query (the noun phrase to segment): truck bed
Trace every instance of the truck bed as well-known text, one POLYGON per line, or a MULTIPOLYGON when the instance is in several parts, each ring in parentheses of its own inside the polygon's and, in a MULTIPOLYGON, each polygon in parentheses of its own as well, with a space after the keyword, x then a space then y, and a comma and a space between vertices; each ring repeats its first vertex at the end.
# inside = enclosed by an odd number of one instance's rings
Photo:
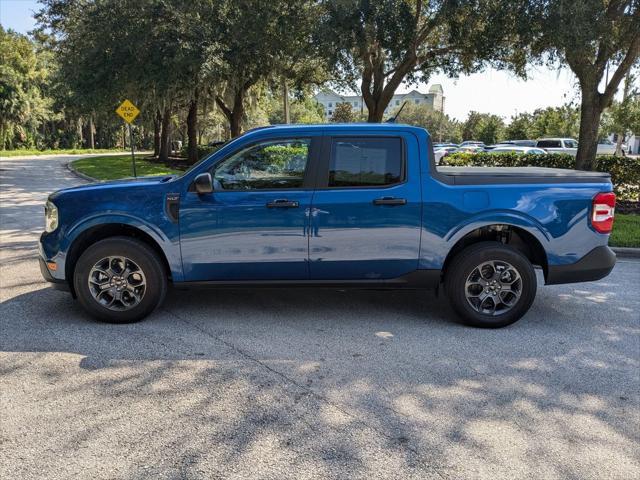
POLYGON ((537 167, 472 167, 438 166, 433 176, 446 184, 465 185, 504 184, 535 184, 558 183, 601 183, 610 181, 610 174, 605 172, 584 171, 568 169, 537 167))

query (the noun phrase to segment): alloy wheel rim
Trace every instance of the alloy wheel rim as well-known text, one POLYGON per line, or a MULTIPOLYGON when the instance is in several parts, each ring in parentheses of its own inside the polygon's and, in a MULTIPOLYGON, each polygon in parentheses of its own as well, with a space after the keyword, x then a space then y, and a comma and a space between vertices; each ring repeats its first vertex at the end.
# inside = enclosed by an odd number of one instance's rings
POLYGON ((146 278, 141 268, 132 260, 123 256, 108 256, 95 263, 89 274, 88 281, 88 286, 94 300, 107 309, 117 311, 125 311, 136 307, 142 300, 146 291, 146 278))
POLYGON ((468 303, 476 312, 486 315, 496 316, 504 314, 512 309, 518 302, 522 294, 522 277, 516 268, 508 262, 497 260, 490 260, 477 265, 468 276, 465 285, 465 296, 468 303))

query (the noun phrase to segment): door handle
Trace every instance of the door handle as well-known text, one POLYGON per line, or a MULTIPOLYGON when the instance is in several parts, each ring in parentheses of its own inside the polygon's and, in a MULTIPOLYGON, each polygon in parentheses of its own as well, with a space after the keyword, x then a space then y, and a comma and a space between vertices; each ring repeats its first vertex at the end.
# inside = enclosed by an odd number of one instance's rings
POLYGON ((285 199, 278 199, 267 203, 266 206, 269 208, 295 208, 299 207, 299 202, 297 201, 292 201, 285 199))
POLYGON ((402 198, 388 197, 381 197, 383 198, 374 199, 373 202, 374 205, 389 205, 393 206, 398 205, 404 205, 407 203, 406 199, 402 198))

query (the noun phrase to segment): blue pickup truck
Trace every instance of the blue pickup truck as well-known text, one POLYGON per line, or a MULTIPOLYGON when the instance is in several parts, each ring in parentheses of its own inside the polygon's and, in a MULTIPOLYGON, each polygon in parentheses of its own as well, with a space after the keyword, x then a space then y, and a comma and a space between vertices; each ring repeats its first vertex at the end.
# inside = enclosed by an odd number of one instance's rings
POLYGON ((40 268, 45 279, 70 292, 91 315, 106 321, 121 323, 140 320, 160 305, 170 284, 175 287, 274 286, 294 287, 443 289, 460 319, 473 326, 500 327, 515 322, 529 310, 537 290, 536 268, 541 269, 546 285, 597 280, 607 276, 615 265, 615 254, 606 246, 613 224, 615 198, 608 173, 540 168, 469 168, 436 166, 429 132, 421 128, 392 124, 349 124, 307 126, 275 126, 255 129, 230 142, 179 176, 151 177, 85 185, 52 193, 45 206, 46 228, 40 239, 40 268))

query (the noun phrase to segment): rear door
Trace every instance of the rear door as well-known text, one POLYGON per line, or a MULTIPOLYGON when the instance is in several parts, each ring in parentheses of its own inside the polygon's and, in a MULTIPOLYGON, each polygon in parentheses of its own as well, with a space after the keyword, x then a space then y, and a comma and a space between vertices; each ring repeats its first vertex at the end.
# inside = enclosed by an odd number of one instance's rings
POLYGON ((413 135, 357 136, 342 136, 337 134, 325 137, 317 177, 317 186, 309 213, 308 229, 310 260, 310 279, 315 280, 367 280, 395 278, 416 270, 418 265, 421 221, 421 198, 418 141, 413 135))

